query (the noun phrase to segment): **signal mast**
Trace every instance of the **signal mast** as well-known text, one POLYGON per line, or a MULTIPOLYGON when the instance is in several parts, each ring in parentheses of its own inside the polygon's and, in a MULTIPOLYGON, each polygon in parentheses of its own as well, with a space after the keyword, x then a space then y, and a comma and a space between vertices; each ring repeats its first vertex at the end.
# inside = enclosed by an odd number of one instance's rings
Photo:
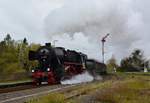
POLYGON ((104 63, 105 62, 104 53, 105 53, 104 48, 105 45, 103 44, 106 42, 106 38, 110 35, 109 33, 107 34, 103 37, 101 41, 102 43, 102 62, 104 63))

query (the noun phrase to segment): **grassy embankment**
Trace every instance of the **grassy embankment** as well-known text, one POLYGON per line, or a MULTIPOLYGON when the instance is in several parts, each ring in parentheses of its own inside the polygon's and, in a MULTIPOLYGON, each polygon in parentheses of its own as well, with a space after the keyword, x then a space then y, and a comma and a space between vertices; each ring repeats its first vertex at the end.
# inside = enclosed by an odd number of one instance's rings
POLYGON ((28 103, 80 103, 79 101, 77 102, 76 99, 70 99, 66 100, 65 98, 69 96, 70 95, 76 94, 80 94, 81 96, 79 97, 82 97, 82 95, 91 95, 91 93, 94 97, 94 101, 97 103, 150 103, 150 74, 148 73, 129 73, 125 74, 121 73, 116 74, 119 79, 113 76, 113 79, 103 82, 96 82, 91 84, 87 84, 80 86, 74 87, 62 92, 52 93, 47 96, 41 97, 40 99, 36 100, 29 101, 28 103))
POLYGON ((127 79, 116 83, 116 85, 112 85, 111 87, 105 89, 99 93, 96 97, 96 101, 102 101, 104 103, 150 103, 150 78, 148 76, 144 76, 144 77, 137 75, 139 76, 135 75, 137 76, 133 76, 132 79, 127 79))
POLYGON ((26 73, 25 72, 23 73, 12 73, 0 75, 0 84, 5 83, 14 83, 26 81, 30 81, 31 80, 30 76, 26 73))

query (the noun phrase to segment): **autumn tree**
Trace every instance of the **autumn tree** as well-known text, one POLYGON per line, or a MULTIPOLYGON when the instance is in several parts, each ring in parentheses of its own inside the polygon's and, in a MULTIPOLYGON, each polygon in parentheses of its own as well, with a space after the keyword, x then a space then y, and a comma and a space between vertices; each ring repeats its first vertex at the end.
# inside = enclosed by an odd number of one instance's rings
POLYGON ((109 72, 111 72, 115 71, 118 67, 117 61, 113 55, 111 58, 111 60, 110 58, 107 62, 107 67, 109 72))

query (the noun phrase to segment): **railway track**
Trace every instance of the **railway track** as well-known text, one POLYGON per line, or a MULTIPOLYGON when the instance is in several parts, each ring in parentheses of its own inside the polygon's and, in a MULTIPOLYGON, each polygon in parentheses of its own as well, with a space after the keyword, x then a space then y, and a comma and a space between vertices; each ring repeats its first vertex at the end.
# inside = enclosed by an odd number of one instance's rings
MULTIPOLYGON (((6 93, 1 93, 0 96, 0 103, 26 103, 24 102, 28 101, 32 99, 35 99, 42 96, 46 95, 53 92, 62 92, 67 93, 68 90, 71 90, 72 92, 72 88, 70 87, 75 87, 76 85, 76 87, 81 85, 85 85, 87 83, 82 83, 84 84, 67 85, 57 85, 47 86, 43 86, 36 88, 32 88, 23 90, 10 92, 6 93)), ((66 96, 65 100, 66 99, 70 99, 74 97, 76 97, 82 94, 80 93, 76 93, 78 94, 74 94, 66 96)))
POLYGON ((28 100, 32 98, 37 98, 41 96, 46 95, 52 92, 60 91, 60 90, 68 88, 75 86, 76 85, 55 85, 51 86, 44 86, 36 88, 29 89, 18 91, 11 92, 7 93, 1 93, 0 96, 0 103, 23 103, 28 100))
POLYGON ((10 87, 15 89, 12 90, 11 88, 10 91, 8 89, 10 88, 7 88, 7 91, 2 92, 1 90, 0 97, 0 103, 24 103, 24 102, 29 100, 32 99, 40 97, 44 95, 46 95, 53 92, 62 92, 66 94, 67 94, 66 99, 65 97, 66 100, 71 99, 75 97, 77 97, 81 95, 85 95, 81 93, 83 92, 73 94, 69 94, 68 90, 70 91, 74 90, 70 88, 73 87, 73 89, 75 85, 76 87, 79 86, 85 87, 87 83, 81 83, 83 84, 69 85, 55 85, 47 86, 49 85, 39 87, 35 87, 31 85, 21 86, 15 87, 10 87), (20 89, 18 89, 18 87, 22 88, 20 89))
POLYGON ((27 82, 23 82, 11 83, 1 83, 0 86, 0 93, 4 93, 16 91, 28 89, 36 87, 34 86, 33 86, 31 81, 25 81, 27 82))

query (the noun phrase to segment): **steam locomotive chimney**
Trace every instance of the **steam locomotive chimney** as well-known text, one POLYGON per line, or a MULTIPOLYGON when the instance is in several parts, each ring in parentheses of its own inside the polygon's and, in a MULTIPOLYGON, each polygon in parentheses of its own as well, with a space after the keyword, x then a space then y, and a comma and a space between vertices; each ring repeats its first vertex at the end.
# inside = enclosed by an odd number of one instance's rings
POLYGON ((45 46, 51 47, 51 43, 45 43, 45 46))

